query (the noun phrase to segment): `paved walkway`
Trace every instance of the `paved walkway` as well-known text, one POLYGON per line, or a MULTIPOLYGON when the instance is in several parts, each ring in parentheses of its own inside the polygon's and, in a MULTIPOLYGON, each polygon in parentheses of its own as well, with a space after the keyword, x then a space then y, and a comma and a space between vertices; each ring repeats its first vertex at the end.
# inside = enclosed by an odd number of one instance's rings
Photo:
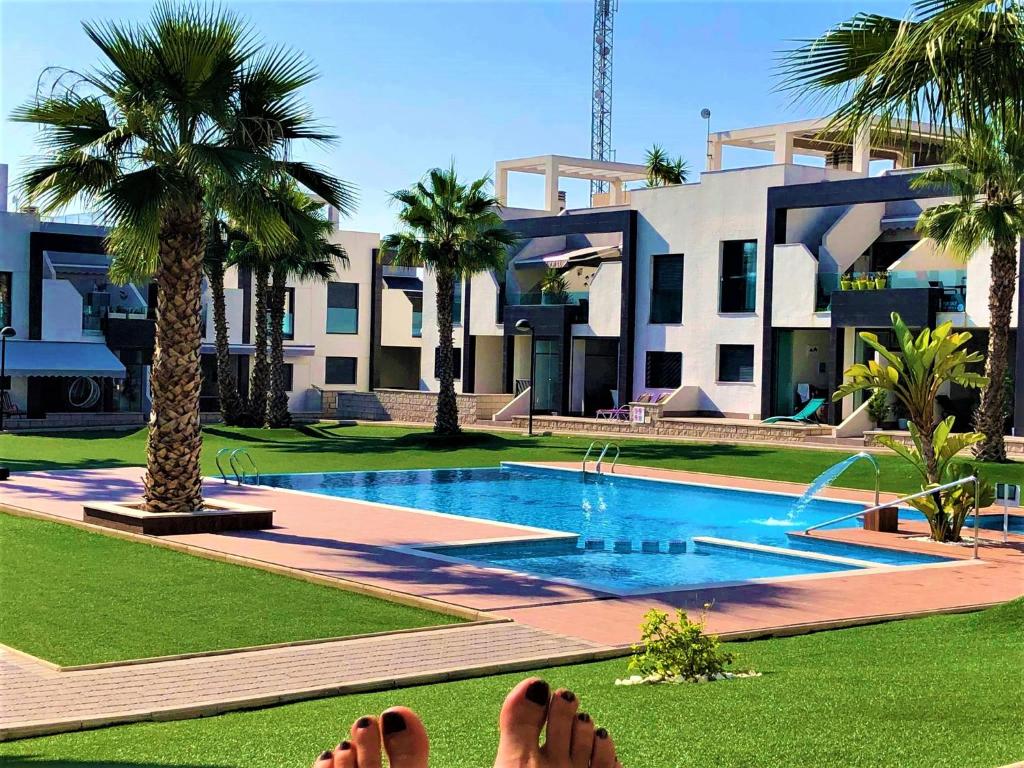
MULTIPOLYGON (((1009 545, 995 544, 996 533, 988 531, 981 561, 970 561, 970 549, 909 540, 922 529, 911 525, 898 536, 848 529, 815 535, 949 555, 959 562, 910 568, 884 568, 626 597, 463 564, 442 562, 400 549, 421 544, 538 537, 536 529, 398 509, 288 491, 209 484, 207 496, 231 498, 276 509, 274 530, 167 537, 178 544, 308 573, 447 604, 490 616, 512 618, 515 623, 453 628, 368 640, 356 640, 93 671, 55 673, 8 654, 0 657, 0 729, 43 727, 66 729, 111 722, 195 714, 200 704, 216 711, 365 688, 394 686, 396 678, 481 673, 505 661, 525 667, 579 658, 580 654, 605 654, 635 641, 643 614, 650 609, 696 608, 714 601, 709 628, 717 633, 778 633, 938 611, 963 610, 1024 595, 1024 536, 1013 535, 1009 545)), ((0 485, 0 505, 80 522, 84 499, 126 499, 139 496, 141 468, 118 469, 23 473, 0 485)), ((787 493, 802 493, 802 485, 619 465, 619 473, 787 493)), ((870 503, 871 493, 831 488, 823 496, 870 503)))
POLYGON ((0 740, 142 720, 187 718, 231 710, 363 690, 376 690, 486 674, 497 667, 526 669, 550 664, 552 659, 587 660, 607 649, 583 640, 557 635, 512 622, 500 622, 438 629, 195 658, 77 671, 55 671, 19 655, 0 650, 0 740))

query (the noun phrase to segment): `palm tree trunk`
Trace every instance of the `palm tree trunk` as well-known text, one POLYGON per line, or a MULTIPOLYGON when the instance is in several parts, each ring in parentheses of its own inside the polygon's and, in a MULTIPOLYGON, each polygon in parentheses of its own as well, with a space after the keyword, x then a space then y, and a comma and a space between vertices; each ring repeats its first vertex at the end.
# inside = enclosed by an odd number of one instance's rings
POLYGON ((154 278, 157 285, 156 341, 151 375, 152 407, 144 491, 146 510, 158 513, 188 513, 202 507, 202 487, 200 465, 202 438, 199 415, 201 325, 200 321, 202 270, 204 249, 200 203, 198 195, 193 203, 164 212, 160 233, 158 263, 154 278))
POLYGON ((976 414, 975 424, 977 429, 985 435, 985 440, 975 447, 975 457, 982 461, 1006 462, 1005 444, 1003 439, 1006 416, 1006 388, 1005 381, 1008 365, 1009 333, 1013 299, 1017 281, 1016 244, 1013 240, 1004 242, 994 242, 991 263, 991 275, 989 299, 989 331, 986 372, 989 382, 982 393, 981 403, 976 414))
POLYGON ((434 434, 445 435, 454 435, 459 433, 457 401, 454 388, 453 367, 453 295, 455 275, 446 270, 437 270, 437 309, 439 338, 436 365, 439 375, 439 390, 434 429, 434 434))
POLYGON ((223 261, 207 262, 207 274, 210 283, 215 339, 219 409, 224 423, 228 425, 239 425, 244 419, 245 406, 239 393, 235 372, 231 364, 229 341, 229 332, 226 315, 224 280, 225 273, 223 261))
POLYGON ((273 428, 290 426, 291 416, 288 407, 288 397, 285 391, 283 347, 283 337, 284 307, 286 292, 286 276, 283 271, 274 269, 270 293, 269 323, 270 327, 270 391, 267 401, 266 426, 273 428))
POLYGON ((252 372, 251 370, 248 415, 249 423, 253 426, 261 426, 265 420, 269 380, 269 366, 267 354, 267 338, 268 318, 267 314, 268 270, 266 266, 260 265, 254 269, 255 319, 255 339, 252 372))

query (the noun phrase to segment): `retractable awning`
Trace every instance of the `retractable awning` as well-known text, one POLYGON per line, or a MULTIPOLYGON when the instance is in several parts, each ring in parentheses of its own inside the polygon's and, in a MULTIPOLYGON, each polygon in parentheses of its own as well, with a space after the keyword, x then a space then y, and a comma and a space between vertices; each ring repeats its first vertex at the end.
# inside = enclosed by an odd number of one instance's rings
POLYGON ((107 377, 119 379, 125 378, 126 368, 107 346, 101 343, 47 341, 9 340, 6 346, 5 374, 16 377, 28 376, 43 377, 107 377))
POLYGON ((609 247, 591 247, 579 249, 559 251, 515 260, 513 265, 517 268, 525 268, 541 266, 560 269, 572 263, 596 260, 611 260, 621 258, 619 247, 611 246, 609 247))

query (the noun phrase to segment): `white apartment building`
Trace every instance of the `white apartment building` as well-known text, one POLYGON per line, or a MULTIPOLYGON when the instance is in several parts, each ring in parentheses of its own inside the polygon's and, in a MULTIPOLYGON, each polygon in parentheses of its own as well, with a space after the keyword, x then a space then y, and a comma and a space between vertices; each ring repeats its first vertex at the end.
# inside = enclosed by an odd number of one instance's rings
MULTIPOLYGON (((658 188, 626 188, 644 176, 643 166, 550 155, 498 162, 495 173, 497 196, 505 200, 509 172, 539 173, 545 176, 544 207, 502 209, 509 227, 521 236, 504 273, 474 275, 459 287, 460 322, 454 335, 460 392, 519 392, 529 383, 530 337, 515 330, 516 321, 525 320, 535 329, 536 412, 583 416, 648 395, 667 397, 665 412, 682 416, 717 416, 750 419, 792 414, 812 396, 831 398, 847 365, 870 356, 856 332, 872 328, 885 340, 891 311, 899 311, 911 326, 932 326, 947 320, 974 333, 973 347, 986 350, 989 253, 983 248, 965 265, 914 231, 919 213, 940 198, 909 186, 916 169, 941 158, 942 139, 918 125, 908 154, 903 143, 860 135, 852 145, 820 136, 825 121, 811 120, 711 134, 706 169, 694 183, 658 188), (560 177, 606 181, 609 192, 595 197, 593 208, 564 210, 557 193, 560 177), (722 170, 722 156, 729 147, 764 150, 769 164, 722 170), (545 288, 545 275, 561 277, 560 296, 545 288), (795 156, 818 158, 798 165, 795 156)), ((437 339, 432 280, 426 276, 421 379, 428 390, 438 388, 433 362, 437 339)), ((827 414, 844 434, 858 434, 870 425, 859 397, 850 397, 827 414)), ((1010 363, 1016 374, 1014 429, 1024 433, 1024 345, 1014 342, 1010 363)), ((954 387, 940 397, 940 406, 967 422, 975 394, 954 387)))

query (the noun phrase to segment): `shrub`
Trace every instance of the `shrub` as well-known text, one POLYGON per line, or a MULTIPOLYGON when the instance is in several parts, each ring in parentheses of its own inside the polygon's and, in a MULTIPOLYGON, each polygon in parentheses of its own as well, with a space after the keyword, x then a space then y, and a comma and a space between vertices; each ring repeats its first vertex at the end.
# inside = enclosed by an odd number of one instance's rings
POLYGON ((652 610, 647 613, 642 628, 641 642, 633 647, 633 655, 629 663, 629 669, 645 677, 654 676, 665 678, 681 677, 688 680, 695 680, 702 676, 709 678, 724 671, 725 666, 734 660, 734 654, 724 649, 718 636, 705 633, 707 614, 710 604, 706 604, 698 620, 693 622, 682 608, 677 611, 677 621, 672 621, 666 612, 652 610))
POLYGON ((876 426, 881 427, 887 419, 889 414, 890 408, 888 404, 888 396, 887 392, 881 389, 876 389, 874 393, 868 401, 867 412, 872 421, 876 426))

